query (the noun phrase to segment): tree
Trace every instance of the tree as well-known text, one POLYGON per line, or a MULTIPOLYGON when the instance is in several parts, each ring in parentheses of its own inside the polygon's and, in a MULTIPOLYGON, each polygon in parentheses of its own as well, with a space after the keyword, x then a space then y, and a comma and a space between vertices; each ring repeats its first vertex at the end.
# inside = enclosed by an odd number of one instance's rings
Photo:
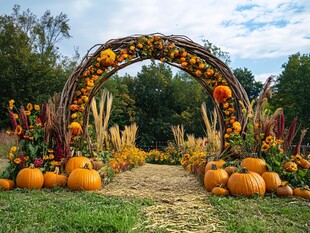
POLYGON ((259 81, 255 81, 254 75, 253 75, 251 71, 246 68, 240 69, 242 68, 237 68, 233 70, 233 73, 242 85, 249 97, 250 101, 257 98, 259 95, 263 87, 263 86, 262 82, 259 81))
MULTIPOLYGON (((27 104, 28 102, 40 104, 48 100, 48 98, 56 92, 60 92, 67 78, 70 74, 79 57, 69 59, 61 56, 56 45, 59 40, 70 37, 68 21, 66 14, 61 14, 55 17, 51 16, 50 12, 46 11, 44 15, 39 19, 28 10, 20 13, 20 6, 15 4, 12 15, 6 15, 0 16, 0 81, 3 87, 0 89, 1 103, 0 108, 1 112, 6 112, 6 108, 9 100, 14 98, 17 106, 27 104)), ((8 123, 6 114, 1 114, 1 127, 7 127, 8 123)))
MULTIPOLYGON (((284 69, 280 75, 276 79, 276 83, 273 92, 274 92, 273 97, 270 102, 275 108, 282 107, 284 111, 285 118, 288 125, 296 115, 302 128, 310 128, 310 107, 309 109, 310 103, 309 95, 310 85, 310 54, 303 54, 297 53, 292 55, 288 57, 288 62, 283 64, 282 67, 284 69)), ((310 138, 308 133, 305 138, 305 142, 309 142, 310 138)))

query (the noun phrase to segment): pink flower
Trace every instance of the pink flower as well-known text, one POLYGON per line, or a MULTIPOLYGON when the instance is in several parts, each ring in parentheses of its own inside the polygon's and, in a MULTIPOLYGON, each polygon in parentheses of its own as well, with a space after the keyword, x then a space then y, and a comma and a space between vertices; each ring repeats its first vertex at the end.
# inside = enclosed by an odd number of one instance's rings
POLYGON ((41 158, 36 158, 34 162, 34 165, 37 167, 41 167, 43 164, 43 159, 41 158))

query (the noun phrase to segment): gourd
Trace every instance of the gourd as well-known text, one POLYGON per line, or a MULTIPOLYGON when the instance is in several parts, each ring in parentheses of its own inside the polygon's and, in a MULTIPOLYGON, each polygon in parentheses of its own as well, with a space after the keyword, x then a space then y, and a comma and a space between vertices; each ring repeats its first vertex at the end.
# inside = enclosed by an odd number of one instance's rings
POLYGON ((47 188, 52 188, 56 186, 58 186, 62 187, 66 186, 67 180, 67 176, 63 174, 59 174, 59 167, 56 167, 54 171, 46 172, 44 175, 44 187, 47 188))
POLYGON ((255 194, 264 195, 266 190, 266 185, 264 180, 258 173, 249 171, 248 172, 247 168, 242 168, 241 173, 237 172, 232 174, 229 178, 227 184, 227 186, 229 190, 232 195, 249 196, 251 196, 255 194))
POLYGON ((295 162, 289 161, 290 162, 286 162, 284 165, 284 169, 287 171, 292 172, 296 172, 298 169, 297 164, 295 162))
POLYGON ((307 199, 310 199, 310 191, 307 189, 297 188, 296 187, 293 191, 294 196, 296 196, 307 199))
POLYGON ((204 185, 207 191, 210 192, 211 192, 214 187, 222 185, 226 185, 227 182, 229 177, 228 173, 223 169, 222 168, 218 169, 217 170, 217 166, 214 164, 212 164, 212 169, 207 171, 205 174, 204 179, 204 185))
POLYGON ((293 191, 292 189, 289 185, 288 186, 286 182, 281 182, 281 185, 277 188, 276 192, 277 196, 283 196, 281 197, 291 196, 293 195, 293 191))
POLYGON ((262 174, 262 178, 264 179, 266 186, 266 191, 268 192, 272 192, 277 190, 278 186, 282 185, 281 184, 281 180, 279 176, 276 172, 268 171, 267 171, 262 174))
POLYGON ((28 168, 24 168, 19 171, 16 178, 16 186, 20 188, 27 188, 32 189, 30 188, 36 189, 40 189, 43 187, 44 181, 44 176, 42 172, 39 168, 35 168, 33 164, 31 164, 28 168))
POLYGON ((310 167, 310 162, 308 160, 304 159, 300 159, 299 164, 300 167, 305 169, 309 169, 310 167))
POLYGON ((225 196, 229 195, 229 190, 225 188, 221 187, 214 187, 211 192, 212 192, 213 195, 220 196, 225 196))
POLYGON ((98 171, 95 170, 88 167, 88 163, 82 168, 77 168, 70 173, 67 184, 68 188, 74 191, 83 190, 87 191, 96 190, 100 189, 102 185, 101 180, 101 178, 98 172, 98 171))
POLYGON ((1 189, 6 190, 10 190, 14 188, 15 184, 16 183, 12 180, 8 179, 0 179, 0 191, 1 189))

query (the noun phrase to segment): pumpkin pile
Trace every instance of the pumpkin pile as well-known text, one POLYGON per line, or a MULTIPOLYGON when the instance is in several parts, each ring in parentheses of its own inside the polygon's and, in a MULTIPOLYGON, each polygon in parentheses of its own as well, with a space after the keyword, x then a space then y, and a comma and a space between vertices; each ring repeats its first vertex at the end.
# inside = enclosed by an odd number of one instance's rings
MULTIPOLYGON (((228 164, 224 169, 225 164, 225 160, 210 161, 205 165, 204 186, 206 190, 214 195, 221 196, 226 196, 230 194, 234 196, 248 196, 259 195, 264 196, 266 192, 269 193, 275 193, 278 197, 289 196, 295 196, 310 199, 310 190, 308 186, 292 188, 288 185, 286 181, 281 181, 280 176, 275 172, 267 169, 267 164, 263 159, 257 158, 246 158, 241 161, 241 170, 228 164)), ((284 169, 292 168, 290 164, 284 169)))
POLYGON ((10 190, 14 188, 14 187, 31 189, 52 188, 57 186, 59 187, 63 187, 67 186, 70 190, 77 191, 86 191, 97 190, 101 189, 102 185, 101 177, 97 170, 92 169, 92 165, 91 160, 84 156, 78 156, 74 157, 71 157, 66 164, 65 170, 67 174, 61 174, 59 167, 56 167, 54 171, 49 171, 43 174, 41 170, 37 168, 32 164, 28 167, 21 169, 17 175, 15 183, 13 180, 7 179, 0 179, 0 189, 6 190, 10 190))

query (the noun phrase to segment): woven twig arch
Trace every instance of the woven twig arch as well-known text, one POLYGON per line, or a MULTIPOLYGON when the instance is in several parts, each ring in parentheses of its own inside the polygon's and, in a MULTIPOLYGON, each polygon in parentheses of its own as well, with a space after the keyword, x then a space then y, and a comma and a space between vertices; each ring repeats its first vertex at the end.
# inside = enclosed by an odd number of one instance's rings
POLYGON ((199 82, 211 98, 219 117, 219 122, 222 139, 222 151, 225 146, 225 141, 224 136, 227 128, 233 129, 232 122, 239 121, 243 132, 246 124, 246 119, 241 112, 243 107, 239 100, 247 107, 249 104, 249 99, 243 87, 235 77, 228 66, 204 47, 194 42, 186 36, 180 35, 172 35, 168 36, 157 33, 146 35, 135 35, 118 39, 110 40, 104 44, 98 44, 92 47, 84 57, 82 61, 69 78, 65 84, 60 97, 60 101, 58 111, 60 130, 60 137, 66 147, 66 139, 69 124, 73 121, 79 122, 82 126, 84 135, 90 145, 90 139, 88 135, 87 126, 89 121, 90 107, 91 100, 103 86, 106 80, 119 70, 134 63, 149 59, 159 60, 187 72, 199 82), (214 89, 218 86, 226 86, 231 90, 232 96, 225 97, 225 102, 219 102, 213 97, 214 89), (74 119, 71 117, 74 112, 79 112, 79 117, 74 119))

